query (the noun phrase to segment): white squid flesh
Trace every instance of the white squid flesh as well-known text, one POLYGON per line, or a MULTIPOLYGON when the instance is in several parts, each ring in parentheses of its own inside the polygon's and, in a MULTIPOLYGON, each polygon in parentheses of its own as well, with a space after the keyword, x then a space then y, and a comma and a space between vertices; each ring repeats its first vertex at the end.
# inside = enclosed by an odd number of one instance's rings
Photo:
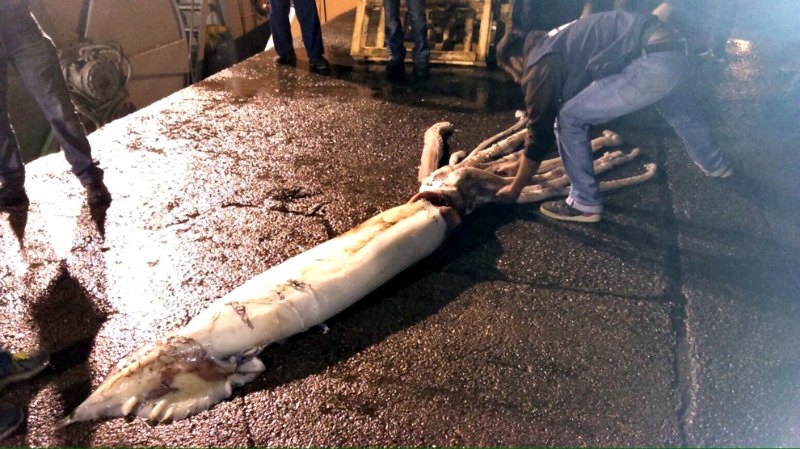
POLYGON ((349 306, 408 267, 430 254, 444 241, 447 230, 458 224, 458 213, 449 208, 436 206, 425 200, 418 200, 383 212, 345 233, 292 258, 249 280, 212 304, 173 335, 156 343, 155 347, 121 362, 117 370, 111 373, 90 396, 62 421, 62 425, 104 417, 134 415, 158 422, 181 419, 204 410, 229 396, 235 386, 251 381, 266 368, 256 356, 265 347, 321 323, 349 306))

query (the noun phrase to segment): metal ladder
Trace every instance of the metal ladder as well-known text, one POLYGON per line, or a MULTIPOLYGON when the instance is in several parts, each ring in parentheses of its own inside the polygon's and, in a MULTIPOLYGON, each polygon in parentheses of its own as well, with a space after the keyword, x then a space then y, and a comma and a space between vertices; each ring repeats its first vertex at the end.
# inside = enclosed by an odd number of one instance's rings
POLYGON ((192 84, 202 79, 203 72, 202 61, 203 63, 207 35, 206 30, 210 17, 217 23, 223 24, 222 18, 219 12, 218 4, 216 0, 174 0, 176 9, 181 22, 182 29, 189 48, 190 59, 189 82, 192 84))

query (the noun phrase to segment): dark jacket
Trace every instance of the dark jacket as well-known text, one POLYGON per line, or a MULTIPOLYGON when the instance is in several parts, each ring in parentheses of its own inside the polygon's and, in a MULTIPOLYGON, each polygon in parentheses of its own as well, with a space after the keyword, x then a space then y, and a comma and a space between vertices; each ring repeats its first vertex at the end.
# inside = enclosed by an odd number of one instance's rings
POLYGON ((532 48, 526 49, 526 68, 532 66, 545 55, 552 53, 559 53, 564 61, 563 74, 563 88, 560 101, 567 101, 595 80, 620 72, 624 66, 641 54, 643 32, 651 25, 656 24, 658 20, 655 16, 619 11, 609 11, 590 15, 562 26, 551 31, 532 48))
POLYGON ((659 22, 655 16, 618 11, 612 11, 590 15, 561 26, 540 37, 532 31, 525 45, 525 67, 521 84, 530 121, 525 153, 529 159, 541 161, 555 143, 553 125, 562 104, 576 95, 593 81, 620 72, 622 68, 642 53, 644 31, 659 22))

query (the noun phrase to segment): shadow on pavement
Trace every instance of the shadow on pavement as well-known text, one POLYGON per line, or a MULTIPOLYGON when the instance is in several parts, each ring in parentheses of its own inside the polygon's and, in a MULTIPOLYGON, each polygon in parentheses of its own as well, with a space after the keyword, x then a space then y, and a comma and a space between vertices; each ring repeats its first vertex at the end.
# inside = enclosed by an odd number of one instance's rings
POLYGON ((27 225, 28 215, 28 207, 20 207, 8 211, 8 222, 16 237, 19 244, 20 248, 24 247, 25 230, 27 225))
MULTIPOLYGON (((104 264, 97 262, 103 261, 100 248, 105 232, 105 218, 108 204, 90 207, 84 207, 76 218, 77 224, 72 244, 80 246, 72 250, 70 259, 60 261, 55 275, 44 293, 34 301, 31 307, 31 314, 41 347, 51 352, 51 357, 49 373, 43 380, 54 381, 62 407, 53 413, 68 413, 83 401, 91 392, 93 374, 88 361, 94 347, 96 337, 110 313, 106 310, 104 264), (83 280, 71 273, 86 273, 89 277, 83 280), (97 291, 94 287, 99 287, 100 298, 97 291)), ((81 431, 66 439, 66 429, 58 436, 65 438, 62 442, 71 446, 90 447, 92 432, 81 431)), ((55 416, 58 420, 64 416, 55 416)))
MULTIPOLYGON (((32 317, 37 328, 41 347, 51 351, 50 371, 44 380, 53 380, 57 378, 57 390, 65 412, 69 412, 90 394, 92 385, 92 372, 88 364, 88 359, 93 348, 96 335, 107 317, 106 313, 98 308, 93 299, 79 281, 72 277, 66 262, 62 260, 57 274, 46 293, 35 301, 32 307, 32 317)), ((92 442, 86 438, 92 432, 81 432, 82 438, 69 440, 69 446, 88 447, 92 442)))

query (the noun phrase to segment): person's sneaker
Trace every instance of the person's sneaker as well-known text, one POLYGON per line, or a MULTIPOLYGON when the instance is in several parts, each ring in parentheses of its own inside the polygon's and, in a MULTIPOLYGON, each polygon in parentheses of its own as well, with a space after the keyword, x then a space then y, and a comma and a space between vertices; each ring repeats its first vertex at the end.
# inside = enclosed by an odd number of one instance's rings
POLYGON ((727 178, 733 175, 734 171, 732 167, 727 167, 722 173, 717 176, 719 178, 727 178))
POLYGON ((284 56, 279 55, 274 58, 274 63, 278 65, 283 65, 294 66, 297 61, 296 54, 292 53, 284 56))
POLYGON ((389 78, 399 78, 404 74, 405 70, 404 63, 403 59, 392 59, 387 63, 386 70, 386 76, 389 78))
POLYGON ((598 213, 591 213, 583 212, 568 205, 565 200, 544 202, 540 207, 540 212, 544 215, 550 218, 563 221, 590 223, 600 222, 602 216, 598 213))
POLYGON ((19 426, 23 423, 25 416, 25 412, 21 407, 13 405, 2 405, 0 408, 0 440, 4 439, 15 432, 19 426))
POLYGON ((101 181, 92 181, 92 182, 84 186, 86 193, 87 203, 91 206, 108 204, 112 201, 112 197, 105 184, 101 181))
POLYGON ((32 353, 21 352, 13 353, 11 358, 10 367, 7 368, 8 372, 4 375, 0 376, 0 389, 7 384, 31 378, 43 370, 49 362, 49 354, 45 351, 37 351, 32 353))
POLYGON ((702 52, 697 55, 701 60, 713 62, 718 63, 725 63, 728 61, 726 52, 722 51, 722 52, 711 49, 707 49, 706 51, 702 52))
POLYGON ((330 63, 322 55, 318 57, 314 57, 309 60, 309 66, 311 71, 319 73, 329 71, 331 68, 330 63))
POLYGON ((707 173, 707 176, 714 178, 727 178, 733 175, 734 171, 732 165, 726 165, 712 172, 707 173))
POLYGON ((0 187, 0 208, 13 208, 27 205, 29 201, 22 182, 8 182, 0 187))

